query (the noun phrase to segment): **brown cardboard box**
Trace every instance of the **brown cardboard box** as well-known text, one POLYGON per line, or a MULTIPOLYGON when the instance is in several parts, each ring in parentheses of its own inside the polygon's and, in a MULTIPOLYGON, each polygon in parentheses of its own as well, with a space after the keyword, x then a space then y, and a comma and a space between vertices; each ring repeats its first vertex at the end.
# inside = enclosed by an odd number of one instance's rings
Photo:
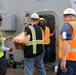
POLYGON ((14 42, 15 48, 19 50, 24 50, 24 45, 22 44, 20 44, 16 42, 14 42))
POLYGON ((22 33, 21 33, 13 39, 14 44, 16 49, 20 50, 24 50, 24 44, 18 43, 19 40, 20 42, 22 38, 23 39, 25 36, 23 31, 22 33), (16 41, 17 41, 18 42, 16 42, 16 41))

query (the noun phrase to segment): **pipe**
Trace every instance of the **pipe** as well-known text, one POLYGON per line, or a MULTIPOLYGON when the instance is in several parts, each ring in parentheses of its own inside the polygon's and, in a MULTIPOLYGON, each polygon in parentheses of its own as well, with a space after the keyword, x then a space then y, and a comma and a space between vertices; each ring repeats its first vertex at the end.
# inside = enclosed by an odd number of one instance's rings
POLYGON ((5 15, 7 14, 3 11, 1 10, 0 9, 0 13, 4 14, 5 15))

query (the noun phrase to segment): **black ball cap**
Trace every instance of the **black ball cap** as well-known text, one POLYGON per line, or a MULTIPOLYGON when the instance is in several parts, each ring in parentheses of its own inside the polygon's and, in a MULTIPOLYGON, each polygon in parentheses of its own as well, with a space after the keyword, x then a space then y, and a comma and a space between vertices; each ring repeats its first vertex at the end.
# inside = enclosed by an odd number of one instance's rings
POLYGON ((3 20, 2 17, 1 13, 0 16, 0 20, 3 20))

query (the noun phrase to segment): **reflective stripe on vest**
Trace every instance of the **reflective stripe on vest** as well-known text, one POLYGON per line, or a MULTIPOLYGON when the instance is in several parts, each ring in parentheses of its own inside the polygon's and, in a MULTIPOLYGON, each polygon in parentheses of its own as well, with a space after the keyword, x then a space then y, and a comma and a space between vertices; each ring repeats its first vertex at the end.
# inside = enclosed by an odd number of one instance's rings
POLYGON ((49 37, 50 36, 45 36, 44 39, 48 39, 49 37))
POLYGON ((72 37, 73 41, 74 40, 76 39, 76 36, 72 37))
MULTIPOLYGON (((2 42, 2 46, 4 46, 4 38, 2 34, 0 34, 0 37, 2 42)), ((3 55, 4 57, 4 51, 0 50, 0 59, 3 55)))
MULTIPOLYGON (((75 61, 76 61, 76 21, 72 21, 68 23, 71 25, 71 26, 73 30, 72 35, 72 43, 71 43, 69 52, 67 57, 66 60, 75 61)), ((60 37, 59 50, 59 58, 63 57, 62 56, 62 48, 63 42, 61 38, 60 37)))
POLYGON ((42 32, 42 40, 36 40, 36 36, 35 29, 34 30, 33 26, 29 26, 30 29, 32 34, 32 41, 31 41, 25 46, 27 46, 33 45, 33 54, 36 54, 37 53, 36 48, 36 44, 43 44, 44 34, 43 30, 41 28, 42 32))
MULTIPOLYGON (((76 52, 76 48, 72 48, 71 47, 70 52, 76 52)), ((62 47, 59 46, 59 49, 62 50, 62 47)))

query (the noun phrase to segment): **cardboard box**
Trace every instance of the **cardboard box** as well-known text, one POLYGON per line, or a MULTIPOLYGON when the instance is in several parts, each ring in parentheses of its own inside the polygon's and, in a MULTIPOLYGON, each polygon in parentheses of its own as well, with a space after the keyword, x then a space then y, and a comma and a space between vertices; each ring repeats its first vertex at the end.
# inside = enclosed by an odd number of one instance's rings
POLYGON ((22 44, 20 44, 16 42, 14 42, 15 48, 19 50, 24 50, 24 45, 22 44))
POLYGON ((23 31, 22 33, 21 33, 13 39, 14 44, 16 49, 20 50, 24 50, 24 44, 20 43, 18 43, 19 40, 20 42, 22 38, 23 39, 25 36, 23 31), (17 41, 18 42, 16 42, 16 41, 17 41))

